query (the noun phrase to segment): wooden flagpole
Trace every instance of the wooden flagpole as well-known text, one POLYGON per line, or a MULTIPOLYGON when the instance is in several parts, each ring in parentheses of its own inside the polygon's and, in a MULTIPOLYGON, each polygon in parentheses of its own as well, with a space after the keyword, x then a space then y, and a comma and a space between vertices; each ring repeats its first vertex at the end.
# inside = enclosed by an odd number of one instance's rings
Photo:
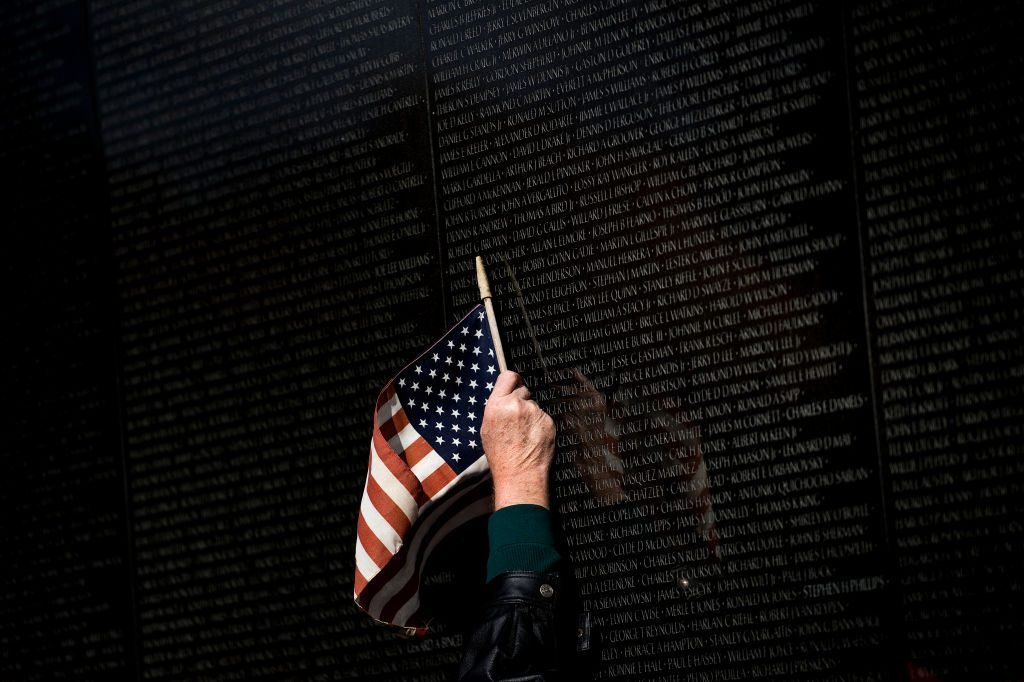
POLYGON ((476 255, 476 265, 478 285, 480 292, 481 299, 484 305, 500 371, 505 371, 507 367, 495 317, 489 283, 482 257, 476 255))

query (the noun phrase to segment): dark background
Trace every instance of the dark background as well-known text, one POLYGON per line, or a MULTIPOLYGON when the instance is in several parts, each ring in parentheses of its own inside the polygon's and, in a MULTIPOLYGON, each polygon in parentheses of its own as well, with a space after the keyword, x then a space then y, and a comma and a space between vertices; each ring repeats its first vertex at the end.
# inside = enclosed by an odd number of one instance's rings
MULTIPOLYGON (((0 155, 4 172, 3 311, 3 562, 0 675, 4 679, 448 679, 458 656, 459 630, 442 622, 428 641, 405 641, 375 627, 352 606, 353 543, 374 399, 386 380, 474 303, 473 255, 489 258, 508 355, 560 423, 554 493, 581 608, 591 614, 602 643, 591 655, 597 680, 1022 680, 1022 597, 1022 311, 1023 21, 1014 3, 725 1, 281 2, 6 2, 0 12, 0 155)), ((458 602, 460 581, 448 566, 435 579, 458 602)))

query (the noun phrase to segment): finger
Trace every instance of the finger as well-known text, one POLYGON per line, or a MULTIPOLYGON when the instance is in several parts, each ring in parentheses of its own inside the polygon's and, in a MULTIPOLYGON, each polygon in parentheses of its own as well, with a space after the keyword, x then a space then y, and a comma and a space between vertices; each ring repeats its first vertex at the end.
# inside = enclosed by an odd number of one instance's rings
POLYGON ((497 398, 510 394, 518 387, 523 385, 521 378, 515 371, 507 370, 501 373, 497 379, 494 387, 490 396, 497 398))
POLYGON ((524 385, 520 385, 512 391, 512 395, 526 401, 530 400, 531 394, 528 388, 524 385))

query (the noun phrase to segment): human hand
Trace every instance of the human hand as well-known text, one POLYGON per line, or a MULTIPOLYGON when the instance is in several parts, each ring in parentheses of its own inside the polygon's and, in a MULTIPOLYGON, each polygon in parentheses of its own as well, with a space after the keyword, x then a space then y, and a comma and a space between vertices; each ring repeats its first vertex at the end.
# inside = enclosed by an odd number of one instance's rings
POLYGON ((495 510, 514 504, 536 504, 549 509, 548 476, 554 454, 555 428, 552 418, 534 401, 530 399, 530 392, 516 372, 506 371, 499 375, 484 411, 481 432, 482 444, 489 462, 495 489, 495 510))

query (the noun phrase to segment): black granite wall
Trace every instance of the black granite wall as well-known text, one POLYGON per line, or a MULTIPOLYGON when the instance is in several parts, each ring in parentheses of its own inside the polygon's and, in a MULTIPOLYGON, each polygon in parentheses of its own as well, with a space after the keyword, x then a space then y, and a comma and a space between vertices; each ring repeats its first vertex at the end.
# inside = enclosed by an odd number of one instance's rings
POLYGON ((131 556, 119 422, 116 304, 103 160, 96 123, 85 9, 79 2, 58 1, 47 3, 6 3, 0 11, 0 159, 3 170, 3 244, 0 248, 2 319, 0 366, 3 414, 0 442, 3 545, 0 590, 0 678, 16 680, 73 680, 135 676, 131 556))
MULTIPOLYGON (((601 635, 590 665, 598 680, 1015 680, 1024 676, 1021 493, 1024 488, 1021 314, 1024 18, 1013 3, 728 1, 277 2, 13 2, 0 11, 6 204, 4 378, 4 585, 2 678, 449 680, 462 638, 454 624, 425 641, 400 640, 374 626, 351 605, 355 516, 363 482, 373 400, 387 379, 475 301, 474 254, 489 259, 510 365, 523 373, 560 426, 553 491, 579 600, 601 635)), ((462 579, 444 567, 435 588, 458 602, 462 579)))

